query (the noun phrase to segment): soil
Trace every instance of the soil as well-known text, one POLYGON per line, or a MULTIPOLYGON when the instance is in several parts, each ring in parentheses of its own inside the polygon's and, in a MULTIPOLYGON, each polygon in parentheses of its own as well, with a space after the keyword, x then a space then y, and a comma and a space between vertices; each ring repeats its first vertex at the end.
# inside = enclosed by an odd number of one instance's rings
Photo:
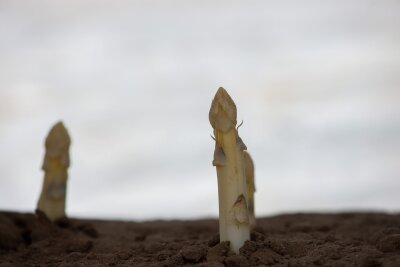
POLYGON ((237 256, 229 251, 229 242, 219 243, 217 220, 213 219, 190 221, 157 221, 141 222, 64 219, 52 224, 42 214, 25 214, 6 212, 0 212, 0 266, 137 266, 207 266, 211 267, 236 266, 337 266, 353 266, 370 267, 387 266, 400 267, 400 214, 393 215, 374 213, 308 214, 291 214, 257 219, 258 227, 252 232, 251 241, 247 241, 237 256))

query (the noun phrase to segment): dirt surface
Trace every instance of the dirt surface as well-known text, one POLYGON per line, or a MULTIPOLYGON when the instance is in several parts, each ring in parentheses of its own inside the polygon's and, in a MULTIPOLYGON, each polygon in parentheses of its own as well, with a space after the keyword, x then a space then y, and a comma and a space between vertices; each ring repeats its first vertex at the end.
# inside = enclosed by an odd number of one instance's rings
POLYGON ((217 220, 177 221, 154 221, 139 223, 135 222, 65 219, 53 224, 40 215, 2 212, 0 216, 0 266, 147 266, 184 266, 191 265, 215 267, 234 266, 354 266, 370 267, 387 266, 400 267, 400 215, 356 213, 332 214, 299 214, 275 216, 258 220, 258 227, 252 234, 252 240, 245 243, 238 256, 229 252, 229 243, 219 243, 217 220))

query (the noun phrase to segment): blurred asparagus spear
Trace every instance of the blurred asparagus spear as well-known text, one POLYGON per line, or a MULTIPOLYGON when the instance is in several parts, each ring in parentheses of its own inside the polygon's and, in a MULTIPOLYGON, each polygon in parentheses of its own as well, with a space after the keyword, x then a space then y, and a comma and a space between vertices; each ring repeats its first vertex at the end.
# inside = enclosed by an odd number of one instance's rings
POLYGON ((245 172, 247 188, 248 203, 249 221, 249 222, 251 229, 254 229, 256 225, 255 215, 254 208, 254 194, 256 190, 255 188, 254 171, 254 164, 252 159, 248 151, 244 151, 244 158, 245 172))
POLYGON ((38 202, 37 209, 42 212, 52 221, 65 217, 66 184, 68 176, 67 169, 70 165, 69 150, 71 141, 68 133, 62 122, 58 122, 51 129, 45 141, 45 146, 46 150, 42 168, 45 172, 45 176, 39 201, 38 202))
POLYGON ((215 141, 215 147, 213 165, 217 168, 219 203, 219 220, 220 242, 226 241, 230 241, 230 247, 233 252, 238 253, 245 241, 250 239, 250 232, 248 211, 247 204, 247 192, 244 165, 243 151, 246 147, 239 136, 236 128, 237 120, 237 113, 235 104, 226 91, 221 86, 218 90, 212 102, 209 114, 209 119, 211 124, 214 129, 215 141))

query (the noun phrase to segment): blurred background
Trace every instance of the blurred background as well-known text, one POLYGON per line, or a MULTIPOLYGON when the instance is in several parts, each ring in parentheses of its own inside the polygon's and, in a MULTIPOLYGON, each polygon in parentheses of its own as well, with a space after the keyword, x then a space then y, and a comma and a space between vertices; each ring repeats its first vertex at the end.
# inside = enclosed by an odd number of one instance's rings
POLYGON ((400 211, 400 2, 387 0, 313 1, 113 1, 109 0, 35 1, 0 0, 0 210, 31 211, 35 209, 43 181, 41 166, 44 153, 44 139, 52 125, 61 119, 72 137, 70 178, 68 184, 67 211, 70 216, 81 217, 119 218, 139 220, 159 218, 197 218, 218 215, 218 204, 216 172, 211 163, 214 148, 208 116, 211 101, 219 86, 225 87, 237 104, 239 121, 245 121, 239 131, 254 160, 256 167, 256 212, 259 216, 302 211, 327 212, 361 210, 400 211))

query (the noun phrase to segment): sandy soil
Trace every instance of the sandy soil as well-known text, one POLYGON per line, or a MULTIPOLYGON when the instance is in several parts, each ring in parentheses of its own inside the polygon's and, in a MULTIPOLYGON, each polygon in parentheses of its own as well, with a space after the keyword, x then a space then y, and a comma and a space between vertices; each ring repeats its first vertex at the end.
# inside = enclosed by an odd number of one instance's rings
POLYGON ((0 212, 0 266, 140 266, 180 266, 191 265, 216 267, 231 266, 349 266, 373 267, 380 266, 400 267, 400 215, 369 213, 319 214, 300 214, 284 215, 259 219, 257 229, 252 234, 252 240, 247 242, 239 255, 234 255, 228 251, 228 243, 218 243, 218 221, 213 219, 190 221, 152 221, 140 223, 135 222, 65 219, 52 224, 41 215, 0 212))

